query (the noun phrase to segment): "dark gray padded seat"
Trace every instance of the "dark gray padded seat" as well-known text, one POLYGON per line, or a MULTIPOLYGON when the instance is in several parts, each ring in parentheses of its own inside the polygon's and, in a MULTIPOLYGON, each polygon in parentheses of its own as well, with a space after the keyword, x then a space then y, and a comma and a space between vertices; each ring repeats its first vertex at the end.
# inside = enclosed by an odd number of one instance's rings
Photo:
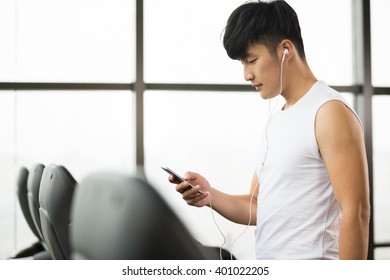
POLYGON ((39 193, 42 175, 45 167, 42 163, 36 163, 30 170, 28 178, 27 187, 27 194, 28 204, 31 216, 36 230, 38 234, 38 238, 43 241, 43 238, 41 228, 41 224, 39 210, 39 193))
MULTIPOLYGON (((177 259, 206 259, 207 255, 203 251, 201 247, 170 208, 152 186, 144 180, 137 177, 107 173, 89 175, 77 187, 72 207, 72 218, 71 237, 72 259, 90 259, 94 260, 103 259, 107 260, 116 259, 136 259, 140 260, 149 259, 164 259, 168 260, 177 259)), ((218 260, 219 248, 212 253, 218 260)))
POLYGON ((49 165, 45 167, 43 174, 40 187, 39 199, 40 209, 39 207, 42 232, 44 240, 50 254, 53 259, 70 259, 69 231, 70 223, 70 209, 76 181, 70 173, 65 167, 56 165, 49 165))

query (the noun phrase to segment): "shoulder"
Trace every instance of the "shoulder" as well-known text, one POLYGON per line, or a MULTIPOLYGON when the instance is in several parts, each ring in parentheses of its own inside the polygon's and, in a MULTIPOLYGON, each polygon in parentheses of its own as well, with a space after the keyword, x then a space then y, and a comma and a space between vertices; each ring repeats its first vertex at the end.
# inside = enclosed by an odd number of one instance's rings
POLYGON ((354 111, 346 101, 342 94, 330 87, 323 81, 319 80, 313 87, 314 94, 313 95, 313 99, 315 100, 316 108, 316 119, 319 119, 321 121, 344 120, 346 116, 351 122, 357 121, 360 125, 360 121, 357 115, 354 111))
POLYGON ((336 99, 331 99, 323 103, 318 110, 316 118, 316 123, 325 126, 330 126, 335 128, 339 128, 343 126, 357 125, 360 130, 361 128, 360 121, 355 113, 344 101, 336 99))
POLYGON ((350 143, 362 138, 362 126, 356 114, 346 104, 339 100, 329 100, 320 107, 317 113, 315 124, 315 129, 317 142, 320 148, 328 146, 328 143, 338 146, 348 145, 350 143))
POLYGON ((320 108, 321 109, 325 104, 329 105, 326 103, 333 101, 338 101, 342 104, 348 105, 347 106, 347 108, 350 108, 344 97, 337 91, 330 87, 324 82, 320 80, 318 80, 311 88, 306 94, 305 97, 307 105, 311 108, 314 109, 314 113, 317 114, 320 108))

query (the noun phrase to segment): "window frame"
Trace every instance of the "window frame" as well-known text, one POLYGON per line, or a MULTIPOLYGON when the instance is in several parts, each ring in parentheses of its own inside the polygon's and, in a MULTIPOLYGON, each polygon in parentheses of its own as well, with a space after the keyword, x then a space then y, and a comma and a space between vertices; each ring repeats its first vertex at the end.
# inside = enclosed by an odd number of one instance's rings
MULTIPOLYGON (((136 166, 144 166, 144 94, 146 90, 159 90, 164 91, 169 90, 178 91, 199 91, 200 95, 203 91, 225 92, 230 91, 254 91, 249 85, 229 84, 203 84, 147 83, 144 80, 144 5, 143 0, 136 0, 136 15, 135 62, 135 81, 131 83, 50 83, 44 82, 40 83, 22 82, 0 82, 0 92, 12 90, 18 91, 29 90, 128 90, 134 91, 135 105, 134 117, 135 119, 135 145, 136 149, 134 159, 136 166)), ((369 250, 368 259, 374 259, 374 248, 390 247, 390 242, 382 243, 375 243, 373 237, 374 226, 373 213, 375 210, 373 198, 373 154, 372 131, 372 99, 373 95, 390 95, 390 87, 374 87, 372 83, 372 73, 371 66, 372 62, 371 51, 371 27, 370 0, 357 0, 352 2, 354 26, 354 56, 356 68, 356 85, 334 86, 332 87, 341 92, 349 92, 354 94, 354 104, 357 112, 361 118, 365 129, 365 138, 370 177, 371 211, 369 250)))

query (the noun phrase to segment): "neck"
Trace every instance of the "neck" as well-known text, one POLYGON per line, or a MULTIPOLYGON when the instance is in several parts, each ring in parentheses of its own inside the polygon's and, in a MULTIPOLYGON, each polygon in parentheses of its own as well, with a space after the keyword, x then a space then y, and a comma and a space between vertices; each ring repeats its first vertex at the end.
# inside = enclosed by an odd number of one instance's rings
POLYGON ((316 78, 309 67, 305 62, 301 61, 295 64, 288 68, 288 73, 286 73, 286 81, 287 83, 282 94, 286 101, 286 103, 283 109, 286 109, 292 106, 309 91, 310 88, 317 82, 316 78))

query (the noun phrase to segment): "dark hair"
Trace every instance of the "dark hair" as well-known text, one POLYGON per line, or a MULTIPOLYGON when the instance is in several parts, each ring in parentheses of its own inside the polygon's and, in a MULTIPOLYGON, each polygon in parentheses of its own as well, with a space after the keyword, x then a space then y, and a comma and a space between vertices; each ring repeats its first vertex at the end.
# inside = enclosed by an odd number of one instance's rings
POLYGON ((288 39, 293 43, 301 57, 305 60, 305 55, 303 42, 298 18, 296 13, 289 4, 282 0, 276 0, 269 2, 248 2, 240 6, 232 12, 227 22, 224 33, 223 39, 223 43, 229 57, 233 59, 240 59, 244 58, 249 44, 256 43, 264 44, 272 55, 276 55, 276 46, 284 39, 288 39))

